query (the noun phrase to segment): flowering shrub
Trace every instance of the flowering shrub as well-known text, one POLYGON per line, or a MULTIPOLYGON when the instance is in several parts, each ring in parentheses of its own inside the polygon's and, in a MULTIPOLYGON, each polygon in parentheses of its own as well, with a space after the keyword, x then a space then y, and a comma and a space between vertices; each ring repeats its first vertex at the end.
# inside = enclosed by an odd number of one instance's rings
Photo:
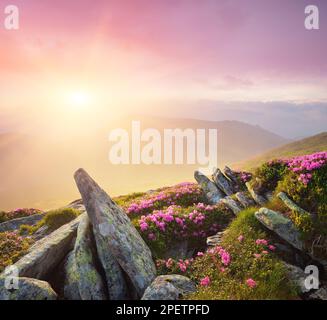
POLYGON ((150 213, 154 210, 159 210, 172 205, 190 206, 196 203, 204 201, 204 197, 202 192, 200 188, 197 184, 185 182, 172 187, 157 191, 152 194, 147 194, 143 197, 133 202, 123 206, 126 210, 128 214, 133 214, 142 215, 150 213))
POLYGON ((22 208, 18 208, 18 209, 8 212, 0 212, 0 223, 3 222, 14 219, 31 216, 31 215, 40 214, 42 213, 42 211, 37 209, 22 208))
POLYGON ((0 234, 0 272, 2 272, 6 266, 8 266, 14 263, 22 256, 26 253, 32 243, 31 239, 21 237, 17 233, 13 232, 4 232, 0 234))
POLYGON ((152 211, 154 212, 146 216, 144 215, 137 221, 136 226, 145 240, 153 251, 159 256, 165 250, 180 240, 188 240, 188 245, 192 247, 200 247, 204 245, 207 237, 216 233, 232 219, 232 214, 223 207, 219 205, 213 206, 200 203, 191 207, 183 208, 181 206, 173 205, 165 209, 152 211))
POLYGON ((254 216, 255 209, 249 209, 240 213, 236 219, 231 223, 223 237, 222 243, 218 246, 209 250, 202 255, 197 255, 189 268, 188 276, 198 284, 198 290, 186 298, 190 299, 291 299, 295 298, 297 294, 296 288, 287 278, 287 272, 284 267, 274 255, 275 247, 270 241, 258 222, 254 216))

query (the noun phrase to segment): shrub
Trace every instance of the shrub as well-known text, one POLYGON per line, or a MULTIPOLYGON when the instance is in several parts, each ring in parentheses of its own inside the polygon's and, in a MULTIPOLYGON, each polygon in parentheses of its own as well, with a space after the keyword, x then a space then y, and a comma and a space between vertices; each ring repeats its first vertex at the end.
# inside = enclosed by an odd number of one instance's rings
POLYGON ((4 211, 0 211, 0 223, 5 222, 7 219, 7 213, 4 211))
POLYGON ((135 201, 124 206, 124 208, 128 214, 142 215, 151 213, 154 210, 160 210, 171 205, 190 206, 196 203, 204 202, 204 196, 200 188, 197 184, 185 182, 169 188, 162 189, 158 191, 151 194, 147 194, 143 197, 135 201))
POLYGON ((255 209, 247 209, 239 214, 237 218, 233 221, 224 236, 220 245, 199 256, 194 260, 190 268, 189 275, 198 285, 198 291, 188 297, 188 299, 280 299, 292 299, 297 297, 297 291, 295 286, 287 278, 287 272, 285 268, 273 254, 275 248, 267 238, 267 234, 262 230, 260 225, 254 216, 255 209))
POLYGON ((0 234, 0 272, 2 272, 6 266, 8 266, 16 262, 21 257, 26 253, 33 241, 28 238, 24 238, 20 236, 14 232, 4 232, 0 234))
POLYGON ((31 234, 33 234, 45 224, 50 232, 55 230, 75 219, 80 213, 80 211, 72 208, 60 208, 62 209, 53 210, 48 212, 43 218, 43 219, 33 226, 25 225, 20 226, 20 227, 19 231, 21 235, 26 233, 31 234))
POLYGON ((151 215, 143 216, 138 220, 134 219, 134 223, 142 236, 157 257, 159 257, 169 248, 182 240, 187 240, 189 247, 197 248, 205 245, 206 238, 211 235, 215 234, 233 218, 232 214, 223 207, 218 205, 214 206, 207 205, 200 203, 191 207, 184 208, 174 205, 162 210, 156 210, 151 215))

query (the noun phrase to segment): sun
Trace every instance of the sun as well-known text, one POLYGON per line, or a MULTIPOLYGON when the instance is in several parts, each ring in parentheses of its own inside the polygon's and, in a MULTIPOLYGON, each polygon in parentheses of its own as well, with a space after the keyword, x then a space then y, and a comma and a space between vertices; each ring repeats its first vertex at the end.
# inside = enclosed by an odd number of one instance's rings
POLYGON ((74 91, 68 94, 68 103, 72 108, 77 109, 84 109, 91 105, 91 94, 85 91, 74 91))

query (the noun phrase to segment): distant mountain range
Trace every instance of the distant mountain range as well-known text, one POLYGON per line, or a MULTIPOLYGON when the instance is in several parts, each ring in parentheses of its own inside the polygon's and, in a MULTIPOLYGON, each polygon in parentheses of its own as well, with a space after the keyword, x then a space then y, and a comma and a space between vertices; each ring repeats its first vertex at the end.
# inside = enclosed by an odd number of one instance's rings
MULTIPOLYGON (((73 172, 80 167, 84 167, 102 185, 107 189, 110 195, 116 195, 146 190, 183 181, 193 181, 193 172, 199 166, 191 165, 124 165, 114 166, 108 160, 110 145, 108 138, 109 131, 117 127, 127 129, 131 126, 130 119, 125 118, 95 132, 86 127, 78 129, 81 131, 68 135, 51 135, 46 132, 40 132, 38 136, 31 136, 16 134, 0 134, 0 209, 8 210, 18 207, 37 207, 43 209, 57 207, 76 198, 78 194, 73 179, 73 172)), ((143 117, 132 117, 141 121, 142 129, 153 128, 160 130, 167 128, 217 129, 219 136, 219 166, 242 161, 254 155, 289 142, 289 140, 283 138, 262 128, 237 121, 228 121, 216 122, 182 119, 170 119, 143 117)), ((65 127, 61 130, 65 134, 65 127)))
POLYGON ((250 170, 269 160, 286 157, 290 157, 295 156, 309 154, 322 151, 327 151, 327 132, 324 132, 317 135, 292 142, 274 149, 268 151, 264 153, 251 158, 245 161, 239 162, 234 164, 234 168, 235 167, 242 169, 250 170))

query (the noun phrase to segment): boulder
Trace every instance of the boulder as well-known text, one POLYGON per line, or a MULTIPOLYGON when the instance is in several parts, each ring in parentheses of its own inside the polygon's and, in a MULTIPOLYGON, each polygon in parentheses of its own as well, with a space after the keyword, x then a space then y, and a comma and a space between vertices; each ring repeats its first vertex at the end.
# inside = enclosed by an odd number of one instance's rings
POLYGON ((206 241, 206 244, 209 246, 214 246, 214 247, 220 244, 223 236, 224 234, 224 232, 218 232, 216 235, 208 237, 206 241))
POLYGON ((9 290, 7 289, 6 280, 3 276, 0 279, 0 300, 57 300, 57 295, 51 287, 47 282, 34 279, 21 277, 17 278, 12 278, 11 281, 13 280, 18 285, 17 289, 13 289, 9 290))
POLYGON ((195 180, 197 181, 204 193, 207 199, 210 204, 217 204, 221 199, 225 197, 225 194, 206 176, 200 172, 199 171, 195 171, 194 176, 195 180))
MULTIPOLYGON (((116 276, 111 285, 118 285, 118 281, 123 281, 122 275, 120 275, 118 270, 114 270, 118 261, 120 266, 125 272, 133 284, 137 293, 141 297, 156 275, 156 270, 150 250, 124 211, 112 201, 112 200, 83 169, 79 169, 75 174, 75 180, 81 195, 89 217, 92 224, 99 258, 105 270, 108 282, 110 283, 111 277, 116 276), (111 268, 111 274, 108 273, 108 268, 111 268)), ((121 298, 125 293, 121 291, 121 298)), ((108 288, 110 294, 111 288, 108 288)))
POLYGON ((235 194, 236 197, 243 207, 246 208, 251 207, 256 205, 255 201, 249 196, 248 196, 246 192, 239 192, 235 194))
POLYGON ((325 286, 326 287, 322 287, 313 293, 309 295, 308 299, 311 300, 327 300, 327 287, 325 286))
POLYGON ((188 241, 186 240, 179 242, 167 249, 164 255, 165 260, 166 259, 171 258, 177 260, 181 259, 183 260, 187 258, 191 258, 192 257, 192 253, 191 256, 188 247, 188 241))
POLYGON ((151 284, 146 290, 141 300, 178 300, 180 296, 184 295, 189 294, 196 291, 196 287, 194 283, 188 278, 184 276, 178 275, 165 275, 161 276, 158 276, 151 284))
POLYGON ((74 257, 74 253, 73 251, 68 254, 64 267, 65 271, 64 292, 64 298, 68 300, 82 300, 81 296, 79 292, 79 281, 81 280, 80 276, 77 271, 76 265, 74 257))
POLYGON ((288 278, 294 282, 300 291, 301 294, 311 291, 305 288, 305 280, 307 277, 307 276, 302 269, 298 267, 284 262, 283 264, 284 264, 287 270, 288 274, 288 278))
POLYGON ((304 245, 300 237, 300 233, 299 232, 291 220, 279 213, 269 209, 265 208, 261 208, 258 212, 255 213, 255 217, 266 227, 270 230, 274 232, 280 237, 294 247, 300 250, 304 250, 304 245))
POLYGON ((221 170, 216 168, 213 173, 212 178, 214 182, 218 187, 221 190, 227 195, 230 196, 233 194, 234 194, 234 189, 232 184, 230 180, 225 177, 221 171, 221 170))
POLYGON ((228 196, 220 200, 220 203, 222 203, 228 207, 235 215, 238 215, 242 210, 242 209, 238 202, 237 202, 232 198, 228 196))
POLYGON ((65 298, 71 300, 106 300, 105 287, 102 279, 96 268, 92 250, 91 228, 89 220, 87 215, 85 215, 79 225, 74 249, 68 256, 65 265, 65 272, 66 276, 65 280, 64 293, 65 298))
POLYGON ((83 215, 81 215, 74 220, 56 230, 48 236, 38 241, 32 246, 27 254, 13 265, 17 267, 19 276, 40 279, 45 279, 56 267, 64 258, 67 254, 73 248, 79 222, 82 219, 83 215))
POLYGON ((36 214, 31 216, 14 219, 1 223, 0 224, 0 232, 12 231, 15 230, 19 229, 21 225, 33 225, 40 221, 44 216, 44 214, 36 214))
POLYGON ((254 190, 249 182, 248 183, 247 181, 246 186, 248 190, 255 202, 261 206, 263 206, 267 203, 267 199, 263 196, 259 194, 254 190))
POLYGON ((243 182, 240 180, 239 175, 239 174, 231 169, 227 166, 226 165, 223 171, 226 177, 230 179, 231 182, 232 180, 233 186, 234 191, 241 191, 244 186, 243 182))
POLYGON ((289 209, 302 215, 307 215, 311 216, 311 214, 305 210, 301 208, 287 196, 287 194, 283 192, 281 192, 277 195, 289 209))

